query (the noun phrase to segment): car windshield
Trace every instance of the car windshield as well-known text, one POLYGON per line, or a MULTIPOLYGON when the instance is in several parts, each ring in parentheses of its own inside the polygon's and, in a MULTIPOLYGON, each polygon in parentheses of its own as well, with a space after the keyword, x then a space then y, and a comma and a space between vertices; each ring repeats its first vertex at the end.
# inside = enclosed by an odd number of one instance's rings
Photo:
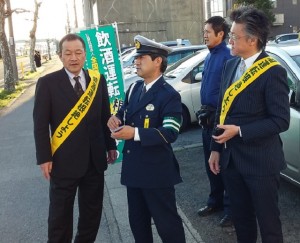
POLYGON ((194 53, 180 60, 173 65, 169 67, 166 71, 164 75, 166 78, 171 79, 175 78, 178 76, 185 70, 193 68, 197 62, 204 59, 207 54, 207 53, 206 49, 205 51, 202 51, 194 53))
POLYGON ((123 58, 123 62, 126 62, 130 60, 136 52, 136 50, 131 50, 133 51, 128 54, 123 58))
POLYGON ((295 55, 297 56, 292 56, 292 58, 300 68, 300 55, 295 55))

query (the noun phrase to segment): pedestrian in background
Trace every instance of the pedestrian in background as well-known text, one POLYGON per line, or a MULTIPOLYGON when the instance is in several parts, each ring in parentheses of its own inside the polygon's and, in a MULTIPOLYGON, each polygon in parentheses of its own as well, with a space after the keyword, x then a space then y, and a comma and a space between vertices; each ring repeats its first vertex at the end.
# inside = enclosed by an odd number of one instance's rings
POLYGON ((219 223, 220 226, 224 227, 232 226, 230 206, 230 202, 225 188, 223 180, 220 174, 215 175, 210 169, 208 161, 211 152, 210 147, 214 125, 216 109, 217 108, 221 78, 223 67, 226 61, 232 58, 230 51, 226 44, 225 40, 228 35, 229 30, 229 26, 226 22, 225 19, 219 16, 210 17, 205 23, 204 30, 204 39, 209 51, 204 63, 204 66, 202 82, 200 94, 201 100, 201 108, 198 114, 199 121, 202 128, 202 136, 205 164, 205 166, 210 185, 210 193, 206 205, 198 211, 198 215, 202 217, 210 215, 217 212, 217 211, 224 210, 223 216, 219 223))
POLYGON ((37 82, 33 115, 37 162, 40 166, 43 174, 50 182, 50 201, 48 223, 48 243, 61 242, 67 243, 72 242, 73 228, 73 216, 74 200, 78 189, 78 195, 79 217, 76 237, 74 242, 81 243, 94 242, 99 228, 103 202, 104 172, 107 168, 107 163, 113 162, 116 158, 116 147, 115 140, 111 138, 110 131, 106 125, 110 116, 109 97, 105 77, 98 72, 82 70, 86 59, 86 51, 85 44, 82 38, 74 34, 67 34, 59 43, 60 51, 59 55, 64 67, 60 70, 40 78, 37 82))
POLYGON ((137 73, 145 81, 139 81, 130 86, 127 92, 124 104, 118 113, 109 119, 108 125, 112 132, 112 137, 116 139, 125 139, 121 177, 121 183, 127 187, 127 195, 130 226, 136 243, 153 243, 151 223, 152 218, 163 243, 185 243, 185 236, 182 221, 177 211, 174 185, 182 181, 179 170, 179 166, 172 149, 171 144, 177 139, 179 132, 182 112, 180 95, 164 79, 162 75, 167 66, 167 55, 172 49, 141 36, 135 36, 136 53, 135 62, 137 73))
POLYGON ((217 111, 217 134, 213 136, 211 156, 209 160, 211 171, 216 174, 222 172, 231 203, 232 217, 237 236, 237 241, 243 243, 255 243, 257 239, 257 221, 259 225, 262 243, 282 243, 283 239, 278 202, 278 195, 280 171, 286 168, 282 145, 279 133, 287 130, 289 126, 290 115, 289 100, 289 90, 286 70, 275 60, 267 55, 264 49, 267 42, 269 31, 269 21, 265 13, 252 7, 242 7, 233 11, 230 16, 232 24, 229 42, 232 46, 231 52, 236 58, 229 60, 226 64, 222 77, 219 103, 217 111))
POLYGON ((35 50, 34 56, 34 60, 36 65, 36 67, 41 67, 41 56, 39 51, 35 50))

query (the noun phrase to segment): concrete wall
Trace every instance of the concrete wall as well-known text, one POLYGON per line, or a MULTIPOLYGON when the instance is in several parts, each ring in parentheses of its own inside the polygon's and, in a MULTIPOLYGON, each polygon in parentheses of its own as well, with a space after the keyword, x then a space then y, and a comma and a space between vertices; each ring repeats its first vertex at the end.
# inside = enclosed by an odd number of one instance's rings
POLYGON ((293 0, 277 0, 277 8, 274 8, 273 12, 275 13, 279 13, 284 14, 284 23, 283 25, 275 26, 272 27, 272 36, 274 36, 280 34, 287 33, 296 32, 300 30, 300 19, 299 15, 300 9, 300 0, 297 1, 297 4, 293 4, 293 0))
POLYGON ((133 45, 133 39, 135 35, 139 34, 151 39, 158 41, 176 40, 178 38, 189 39, 194 44, 203 44, 203 38, 202 32, 203 28, 204 16, 203 0, 97 0, 99 25, 103 25, 117 22, 118 26, 121 45, 133 45))

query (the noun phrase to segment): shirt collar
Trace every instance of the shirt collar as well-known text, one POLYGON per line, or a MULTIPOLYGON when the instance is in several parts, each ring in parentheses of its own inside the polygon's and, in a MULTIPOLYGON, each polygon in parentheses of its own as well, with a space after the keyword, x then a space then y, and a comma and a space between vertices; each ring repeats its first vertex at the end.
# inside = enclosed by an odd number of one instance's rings
POLYGON ((148 91, 154 84, 154 83, 158 81, 158 79, 159 79, 163 76, 161 74, 158 78, 153 81, 149 83, 146 85, 145 84, 144 82, 145 87, 146 86, 146 91, 148 91))
MULTIPOLYGON (((74 74, 69 71, 65 68, 65 70, 68 75, 70 80, 74 80, 73 79, 75 76, 74 74)), ((82 80, 85 80, 85 78, 83 70, 81 69, 80 73, 78 73, 80 74, 76 76, 79 76, 80 76, 81 81, 82 80)))
MULTIPOLYGON (((258 57, 262 52, 262 51, 259 52, 250 57, 246 59, 244 59, 245 64, 247 69, 252 66, 252 65, 258 57)), ((241 59, 243 59, 242 57, 241 59)))

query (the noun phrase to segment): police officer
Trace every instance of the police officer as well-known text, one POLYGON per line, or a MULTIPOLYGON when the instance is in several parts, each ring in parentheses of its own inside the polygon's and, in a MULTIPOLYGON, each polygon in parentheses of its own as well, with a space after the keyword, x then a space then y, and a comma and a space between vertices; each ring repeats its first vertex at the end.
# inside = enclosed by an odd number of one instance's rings
POLYGON ((174 185, 182 181, 179 170, 179 166, 172 149, 171 145, 178 137, 181 121, 182 108, 180 95, 164 79, 162 75, 167 66, 167 56, 171 49, 165 46, 138 35, 134 38, 136 50, 135 62, 137 73, 145 81, 138 81, 130 86, 126 94, 124 104, 117 114, 109 119, 108 126, 111 130, 113 138, 126 140, 123 151, 123 161, 121 175, 121 184, 127 186, 128 209, 130 226, 136 243, 152 243, 153 239, 151 227, 152 218, 163 243, 185 243, 185 236, 182 221, 177 211, 174 185))

